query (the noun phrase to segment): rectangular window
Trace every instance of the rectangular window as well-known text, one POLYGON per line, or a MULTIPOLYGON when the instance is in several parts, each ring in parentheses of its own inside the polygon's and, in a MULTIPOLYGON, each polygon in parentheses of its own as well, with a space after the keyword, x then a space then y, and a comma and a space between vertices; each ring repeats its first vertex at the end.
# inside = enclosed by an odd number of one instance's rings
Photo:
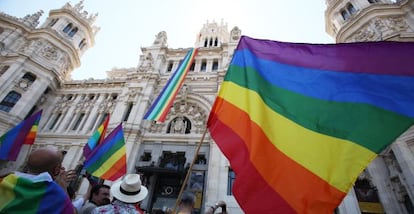
POLYGON ((194 71, 195 65, 195 63, 193 62, 190 67, 190 71, 194 71))
POLYGON ((141 161, 145 161, 146 162, 151 161, 152 157, 151 151, 144 151, 144 154, 140 157, 141 161))
POLYGON ((54 119, 52 123, 50 124, 49 129, 50 130, 52 130, 55 126, 61 117, 62 115, 62 113, 59 113, 54 119))
POLYGON ((83 119, 85 115, 85 113, 81 113, 72 129, 72 130, 76 130, 80 127, 79 126, 83 119))
POLYGON ((207 64, 205 60, 203 60, 201 66, 200 71, 205 72, 206 70, 207 64))
POLYGON ((127 121, 131 112, 133 105, 133 103, 131 102, 129 102, 127 107, 127 111, 126 111, 124 116, 123 121, 127 121))
POLYGON ((215 59, 213 62, 212 66, 212 70, 215 71, 219 70, 218 69, 218 60, 215 59))
POLYGON ((0 104, 0 110, 7 112, 9 112, 11 110, 21 97, 21 94, 18 93, 14 91, 10 91, 0 104))
POLYGON ((232 192, 233 185, 235 180, 236 176, 235 172, 230 168, 229 167, 228 174, 228 178, 227 191, 227 195, 233 195, 232 192))
POLYGON ((168 63, 167 72, 171 72, 173 67, 173 62, 170 62, 168 63))

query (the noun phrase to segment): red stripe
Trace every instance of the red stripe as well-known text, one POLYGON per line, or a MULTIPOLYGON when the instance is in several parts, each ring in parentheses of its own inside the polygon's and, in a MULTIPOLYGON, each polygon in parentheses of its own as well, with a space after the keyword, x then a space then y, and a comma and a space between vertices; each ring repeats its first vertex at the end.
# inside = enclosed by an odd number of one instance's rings
POLYGON ((226 127, 231 127, 230 131, 232 135, 236 135, 238 139, 229 140, 229 133, 222 128, 210 129, 216 141, 220 147, 233 143, 237 144, 227 148, 222 148, 222 150, 228 158, 232 165, 242 160, 239 159, 246 159, 258 170, 265 181, 276 191, 299 213, 310 212, 320 213, 325 212, 332 212, 342 200, 345 194, 330 185, 326 182, 279 151, 265 135, 259 126, 252 122, 247 114, 231 104, 218 97, 220 105, 219 115, 213 115, 210 119, 209 124, 217 122, 226 127), (242 144, 247 153, 243 157, 240 152, 235 152, 234 148, 241 147, 242 144), (304 200, 314 202, 311 204, 305 204, 304 200), (222 141, 215 138, 221 135, 222 141))
POLYGON ((125 153, 110 169, 110 170, 105 173, 101 176, 102 179, 109 180, 113 181, 126 174, 126 155, 125 153))
POLYGON ((32 145, 34 142, 37 132, 33 131, 29 132, 23 144, 27 144, 32 145))
POLYGON ((236 174, 236 180, 233 187, 233 193, 240 206, 241 206, 245 213, 272 213, 276 214, 279 213, 283 214, 296 213, 290 206, 261 176, 249 159, 249 152, 239 136, 236 134, 224 124, 215 118, 211 121, 213 125, 209 127, 211 134, 218 144, 220 148, 231 161, 231 165, 236 174))

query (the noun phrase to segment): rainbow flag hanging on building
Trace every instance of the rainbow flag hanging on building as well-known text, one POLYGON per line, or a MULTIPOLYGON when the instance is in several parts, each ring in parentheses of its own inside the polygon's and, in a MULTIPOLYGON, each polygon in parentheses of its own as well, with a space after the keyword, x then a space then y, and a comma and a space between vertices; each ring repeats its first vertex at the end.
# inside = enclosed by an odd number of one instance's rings
POLYGON ((86 161, 85 159, 84 167, 88 173, 94 176, 102 179, 114 181, 115 180, 126 174, 126 150, 123 130, 122 127, 122 122, 104 139, 104 141, 95 148, 90 155, 86 161))
POLYGON ((344 198, 363 169, 382 151, 414 123, 414 43, 380 42, 320 45, 287 43, 265 40, 258 40, 243 36, 239 43, 209 117, 208 126, 211 135, 229 161, 236 174, 233 193, 245 213, 332 213, 344 198))
POLYGON ((37 175, 32 175, 21 173, 15 173, 0 179, 0 213, 16 213, 35 214, 39 213, 62 214, 74 214, 74 208, 69 197, 68 196, 61 186, 54 182, 48 173, 44 173, 37 175))
POLYGON ((41 110, 21 122, 16 126, 4 134, 0 138, 0 160, 6 160, 15 161, 20 151, 23 144, 27 144, 32 145, 34 142, 37 133, 38 127, 42 112, 41 110))
POLYGON ((198 49, 191 48, 177 69, 168 81, 159 95, 144 116, 144 120, 152 120, 162 122, 164 122, 172 104, 191 66, 198 51, 198 49))
POLYGON ((85 159, 87 159, 89 155, 90 155, 94 148, 104 140, 109 120, 110 117, 108 113, 104 121, 93 134, 89 139, 87 143, 85 144, 83 152, 85 159))

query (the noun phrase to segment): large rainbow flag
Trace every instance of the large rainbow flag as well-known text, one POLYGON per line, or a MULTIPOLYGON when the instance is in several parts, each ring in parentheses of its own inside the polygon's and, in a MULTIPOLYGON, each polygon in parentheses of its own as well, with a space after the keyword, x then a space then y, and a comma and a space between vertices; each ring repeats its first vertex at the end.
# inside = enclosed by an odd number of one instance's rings
POLYGON ((104 141, 95 148, 90 155, 86 161, 85 159, 84 167, 88 173, 94 176, 102 179, 114 181, 122 176, 126 174, 126 150, 124 136, 121 122, 104 140, 104 141))
POLYGON ((198 51, 198 49, 191 48, 177 69, 168 81, 159 95, 144 116, 144 120, 152 120, 162 122, 164 122, 172 104, 191 66, 198 51))
POLYGON ((0 138, 0 160, 6 160, 15 161, 20 151, 23 144, 27 144, 31 145, 34 143, 37 132, 39 122, 41 117, 42 111, 41 110, 26 119, 21 122, 16 126, 4 134, 0 138))
POLYGON ((105 119, 104 121, 93 134, 89 139, 87 143, 85 144, 83 152, 85 158, 86 160, 95 147, 103 141, 105 137, 105 135, 109 121, 110 116, 108 114, 105 119))
POLYGON ((32 175, 16 172, 15 174, 11 174, 3 178, 0 178, 0 213, 14 213, 37 214, 49 213, 52 214, 74 214, 74 209, 70 199, 61 186, 54 182, 48 173, 44 173, 37 175, 32 175))
POLYGON ((208 126, 211 135, 229 161, 236 174, 233 192, 242 209, 247 213, 332 213, 340 203, 364 168, 386 147, 414 123, 414 43, 380 42, 318 45, 314 44, 300 44, 254 39, 243 36, 239 43, 209 117, 208 126))

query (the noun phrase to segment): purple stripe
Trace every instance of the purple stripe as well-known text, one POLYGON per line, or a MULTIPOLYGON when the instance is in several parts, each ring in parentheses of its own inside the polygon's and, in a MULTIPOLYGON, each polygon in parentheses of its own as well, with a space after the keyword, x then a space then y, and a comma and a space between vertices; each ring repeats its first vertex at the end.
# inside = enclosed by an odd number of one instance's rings
POLYGON ((254 39, 243 35, 236 50, 248 49, 252 52, 259 58, 297 66, 326 70, 361 73, 414 76, 414 61, 412 58, 414 55, 414 42, 388 42, 384 41, 380 42, 344 43, 342 44, 308 44, 279 42, 275 41, 254 39))
POLYGON ((3 142, 1 142, 0 151, 0 159, 5 160, 10 160, 14 161, 16 160, 18 155, 25 140, 31 129, 34 124, 38 124, 39 121, 41 116, 42 110, 24 120, 17 125, 2 136, 1 140, 3 140, 3 142))
POLYGON ((42 199, 40 202, 38 209, 38 213, 62 214, 66 214, 73 213, 74 209, 69 197, 68 196, 65 192, 59 185, 54 182, 48 182, 48 185, 46 189, 42 199))

